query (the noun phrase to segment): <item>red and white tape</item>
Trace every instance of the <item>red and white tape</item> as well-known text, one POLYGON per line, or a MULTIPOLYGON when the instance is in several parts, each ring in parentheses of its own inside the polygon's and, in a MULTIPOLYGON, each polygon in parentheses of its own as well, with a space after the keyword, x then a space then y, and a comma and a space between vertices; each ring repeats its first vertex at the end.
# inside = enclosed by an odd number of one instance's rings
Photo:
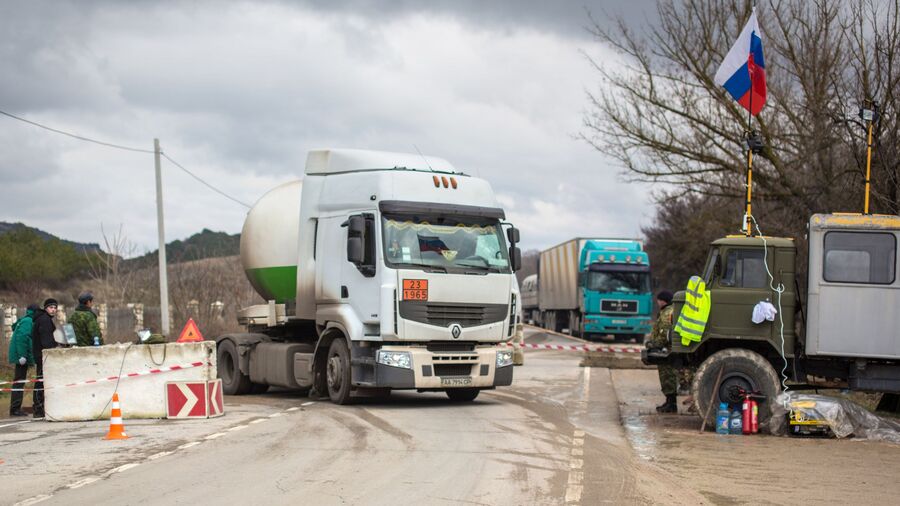
POLYGON ((601 345, 572 345, 550 344, 539 344, 523 343, 519 344, 507 343, 501 343, 501 345, 519 348, 542 349, 564 351, 587 351, 614 353, 641 353, 642 349, 641 347, 626 346, 620 347, 601 345))
MULTIPOLYGON (((187 364, 176 365, 125 374, 118 376, 111 376, 99 379, 92 379, 49 388, 58 388, 73 387, 104 382, 116 381, 120 379, 137 377, 198 367, 208 364, 201 361, 187 364)), ((10 384, 33 383, 37 382, 36 378, 13 382, 0 382, 0 384, 10 384)), ((16 391, 33 390, 22 388, 2 388, 0 391, 7 392, 16 391)))

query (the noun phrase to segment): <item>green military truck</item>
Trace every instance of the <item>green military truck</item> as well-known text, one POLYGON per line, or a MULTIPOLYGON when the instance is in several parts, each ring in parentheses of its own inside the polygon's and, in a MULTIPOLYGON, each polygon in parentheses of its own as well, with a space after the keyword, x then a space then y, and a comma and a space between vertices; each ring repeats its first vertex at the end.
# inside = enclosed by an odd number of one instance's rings
MULTIPOLYGON (((711 308, 702 339, 684 346, 679 335, 672 330, 669 348, 643 352, 644 364, 671 364, 677 367, 697 367, 691 392, 699 412, 713 426, 718 402, 739 403, 742 399, 740 390, 760 392, 767 399, 760 406, 760 423, 766 423, 771 416, 771 405, 782 388, 782 372, 788 382, 806 385, 826 385, 865 391, 900 393, 900 281, 897 277, 897 245, 900 234, 900 216, 845 214, 818 214, 811 217, 808 228, 809 257, 798 259, 796 243, 789 238, 731 236, 712 242, 702 277, 710 294, 711 308), (782 287, 780 314, 773 320, 757 324, 750 321, 755 305, 766 300, 779 307, 777 287, 782 287), (798 263, 806 261, 807 288, 801 295, 796 276, 798 263)), ((674 295, 676 322, 686 299, 683 291, 674 295)))

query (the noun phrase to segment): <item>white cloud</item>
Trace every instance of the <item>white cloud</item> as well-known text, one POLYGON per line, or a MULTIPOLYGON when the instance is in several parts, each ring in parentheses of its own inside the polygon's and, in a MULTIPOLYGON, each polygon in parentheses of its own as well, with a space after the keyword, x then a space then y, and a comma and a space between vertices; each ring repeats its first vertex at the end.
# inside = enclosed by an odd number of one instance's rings
MULTIPOLYGON (((0 63, 15 77, 0 86, 0 108, 45 123, 114 142, 150 148, 156 136, 173 159, 240 200, 252 202, 277 183, 301 176, 306 150, 326 146, 413 151, 413 145, 490 181, 523 234, 523 247, 545 247, 577 235, 637 235, 650 209, 645 188, 621 183, 611 160, 573 137, 579 131, 586 102, 583 89, 595 87, 597 77, 578 50, 606 53, 583 37, 533 22, 518 25, 481 23, 440 10, 402 11, 393 16, 373 16, 365 12, 325 11, 291 4, 202 2, 185 6, 117 3, 91 9, 61 8, 18 12, 0 24, 20 27, 0 35, 0 63), (36 18, 45 20, 48 41, 35 45, 42 29, 36 18)), ((144 248, 156 247, 155 203, 152 155, 115 151, 62 137, 0 117, 0 174, 6 195, 0 204, 0 220, 22 221, 72 240, 98 242, 101 222, 112 226, 123 222, 130 237, 144 248)), ((246 210, 217 195, 164 161, 166 236, 179 239, 205 228, 238 233, 246 210)))

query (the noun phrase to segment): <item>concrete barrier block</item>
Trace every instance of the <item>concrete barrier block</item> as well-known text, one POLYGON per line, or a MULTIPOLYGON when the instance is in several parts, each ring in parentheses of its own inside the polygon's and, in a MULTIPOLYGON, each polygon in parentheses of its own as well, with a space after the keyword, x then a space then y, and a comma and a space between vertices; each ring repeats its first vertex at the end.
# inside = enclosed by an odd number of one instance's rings
POLYGON ((202 366, 135 377, 123 377, 117 386, 124 419, 162 418, 166 416, 166 383, 174 381, 211 381, 217 377, 215 342, 205 341, 190 343, 171 343, 155 345, 118 344, 95 347, 58 348, 44 351, 45 410, 49 421, 81 421, 108 418, 110 409, 109 402, 116 387, 116 381, 105 381, 69 387, 65 385, 91 380, 103 380, 108 377, 140 372, 203 361, 202 366))

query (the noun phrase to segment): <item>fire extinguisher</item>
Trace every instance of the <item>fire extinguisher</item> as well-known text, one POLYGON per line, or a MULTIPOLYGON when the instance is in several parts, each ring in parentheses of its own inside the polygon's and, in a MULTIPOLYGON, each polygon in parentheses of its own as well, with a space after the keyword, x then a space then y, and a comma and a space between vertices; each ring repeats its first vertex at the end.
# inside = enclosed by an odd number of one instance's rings
POLYGON ((751 404, 750 393, 746 391, 742 404, 742 433, 745 435, 752 433, 752 409, 751 404))
POLYGON ((758 402, 754 399, 750 397, 751 421, 751 433, 755 434, 759 432, 758 419, 758 402))

